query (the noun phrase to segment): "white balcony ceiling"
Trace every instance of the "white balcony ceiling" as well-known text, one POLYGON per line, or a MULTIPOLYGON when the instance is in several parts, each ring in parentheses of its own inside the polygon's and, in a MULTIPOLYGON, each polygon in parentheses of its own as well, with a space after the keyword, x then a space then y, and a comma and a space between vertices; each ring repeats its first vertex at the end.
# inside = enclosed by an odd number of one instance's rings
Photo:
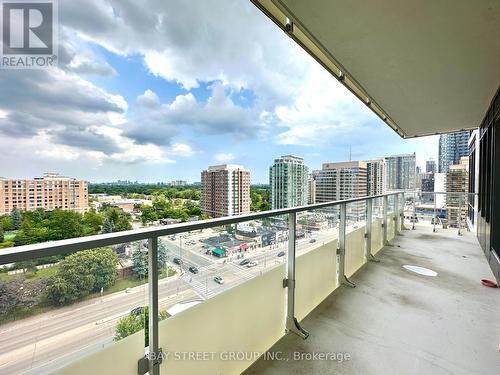
POLYGON ((422 0, 416 1, 380 0, 251 0, 280 26, 284 28, 288 18, 293 25, 290 35, 310 53, 337 78, 345 76, 343 83, 363 100, 400 135, 406 138, 475 128, 479 126, 500 83, 500 0, 422 0))

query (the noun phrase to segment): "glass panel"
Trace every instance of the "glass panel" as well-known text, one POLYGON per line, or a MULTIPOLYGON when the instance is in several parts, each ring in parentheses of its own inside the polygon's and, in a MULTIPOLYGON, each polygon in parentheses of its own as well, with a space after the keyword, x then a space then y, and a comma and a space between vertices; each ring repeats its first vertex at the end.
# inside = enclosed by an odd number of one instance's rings
POLYGON ((310 210, 298 214, 298 223, 297 228, 301 236, 297 242, 296 283, 296 316, 300 321, 338 286, 337 279, 338 217, 338 207, 333 208, 310 210))
POLYGON ((366 216, 366 201, 361 201, 359 202, 349 203, 346 208, 347 214, 346 243, 346 258, 345 273, 347 277, 351 276, 366 262, 365 251, 365 246, 366 216))
POLYGON ((144 247, 140 242, 109 247, 80 251, 70 255, 40 258, 8 265, 0 274, 0 288, 2 296, 0 320, 3 325, 0 330, 0 372, 6 374, 27 373, 47 373, 62 368, 61 373, 104 373, 111 368, 114 373, 133 374, 137 372, 137 361, 145 353, 144 322, 148 320, 144 313, 148 298, 145 278, 136 276, 133 249, 144 247))
POLYGON ((372 254, 375 254, 383 248, 383 230, 382 226, 383 222, 383 198, 378 198, 373 200, 372 213, 372 231, 371 238, 372 254))

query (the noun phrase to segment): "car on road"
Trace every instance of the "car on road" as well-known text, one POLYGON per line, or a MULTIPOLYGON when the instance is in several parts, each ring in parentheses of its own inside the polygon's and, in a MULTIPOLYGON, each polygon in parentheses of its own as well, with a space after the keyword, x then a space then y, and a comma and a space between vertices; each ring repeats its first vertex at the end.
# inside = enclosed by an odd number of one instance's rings
POLYGON ((248 259, 244 259, 238 264, 242 266, 249 264, 247 263, 250 263, 250 260, 248 259))
POLYGON ((285 252, 283 251, 281 251, 277 253, 277 257, 281 257, 285 256, 285 252))
POLYGON ((192 266, 188 268, 189 271, 194 274, 196 274, 200 271, 196 268, 198 267, 192 266))
POLYGON ((316 241, 316 239, 312 239, 308 242, 311 243, 315 243, 316 241))
POLYGON ((182 265, 183 262, 182 259, 175 257, 177 258, 173 258, 173 262, 178 265, 182 265))
POLYGON ((256 261, 250 261, 246 266, 248 267, 246 268, 251 268, 257 266, 258 264, 258 262, 256 261))
POLYGON ((137 307, 132 310, 131 310, 130 314, 137 316, 138 315, 142 315, 144 312, 144 307, 142 306, 138 306, 140 307, 137 307))
POLYGON ((214 277, 214 281, 219 284, 221 285, 224 284, 224 280, 223 277, 219 276, 215 276, 217 277, 214 277))

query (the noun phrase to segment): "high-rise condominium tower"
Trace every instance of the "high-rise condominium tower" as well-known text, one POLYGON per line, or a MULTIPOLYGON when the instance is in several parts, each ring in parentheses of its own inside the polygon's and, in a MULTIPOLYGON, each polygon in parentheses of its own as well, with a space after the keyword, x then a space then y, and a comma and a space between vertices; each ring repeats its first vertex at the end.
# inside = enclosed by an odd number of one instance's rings
POLYGON ((382 158, 377 160, 372 160, 366 161, 367 169, 367 195, 371 196, 385 194, 386 186, 386 169, 385 162, 382 158))
POLYGON ((390 191, 393 190, 414 190, 416 185, 416 156, 414 152, 413 154, 406 154, 389 156, 385 158, 386 166, 386 189, 390 191))
POLYGON ((437 168, 436 163, 433 159, 426 161, 426 173, 435 173, 437 172, 437 168))
POLYGON ((447 173, 448 169, 450 165, 459 165, 461 157, 468 156, 468 140, 470 135, 470 131, 463 131, 454 133, 440 135, 439 142, 439 173, 447 173))
POLYGON ((41 177, 30 179, 10 179, 0 178, 0 215, 9 213, 14 209, 25 211, 32 211, 37 209, 50 210, 59 209, 76 211, 82 213, 88 211, 88 183, 89 182, 61 176, 55 173, 46 173, 41 177))
POLYGON ((308 169, 304 163, 304 159, 300 157, 290 155, 286 155, 274 160, 274 165, 269 168, 269 178, 271 190, 271 205, 272 209, 277 209, 294 207, 306 205, 308 202, 308 169))
POLYGON ((201 181, 202 189, 201 202, 202 212, 212 217, 234 216, 235 215, 245 214, 250 212, 250 172, 245 170, 243 166, 226 164, 224 165, 211 166, 201 173, 201 181))
MULTIPOLYGON (((446 176, 446 192, 451 193, 468 193, 468 157, 462 157, 459 165, 453 165, 449 166, 446 176)), ((468 200, 467 197, 453 194, 446 195, 446 205, 449 218, 449 222, 451 226, 458 227, 459 219, 461 222, 461 226, 466 227, 467 213, 468 208, 467 204, 468 200)))
MULTIPOLYGON (((367 166, 366 162, 360 161, 349 161, 351 162, 329 163, 323 164, 322 169, 316 179, 316 202, 319 203, 367 196, 367 166)), ((363 202, 349 204, 347 208, 347 215, 350 220, 359 220, 363 218, 365 211, 365 206, 363 202)))

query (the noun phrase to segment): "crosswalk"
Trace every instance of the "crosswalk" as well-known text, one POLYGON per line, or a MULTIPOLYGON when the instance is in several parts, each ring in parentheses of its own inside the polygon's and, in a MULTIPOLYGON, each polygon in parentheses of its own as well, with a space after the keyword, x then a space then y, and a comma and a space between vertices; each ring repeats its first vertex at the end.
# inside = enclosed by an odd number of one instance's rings
POLYGON ((206 282, 202 282, 200 281, 192 275, 186 273, 180 278, 185 282, 204 300, 213 297, 216 293, 208 287, 208 283, 206 282))

